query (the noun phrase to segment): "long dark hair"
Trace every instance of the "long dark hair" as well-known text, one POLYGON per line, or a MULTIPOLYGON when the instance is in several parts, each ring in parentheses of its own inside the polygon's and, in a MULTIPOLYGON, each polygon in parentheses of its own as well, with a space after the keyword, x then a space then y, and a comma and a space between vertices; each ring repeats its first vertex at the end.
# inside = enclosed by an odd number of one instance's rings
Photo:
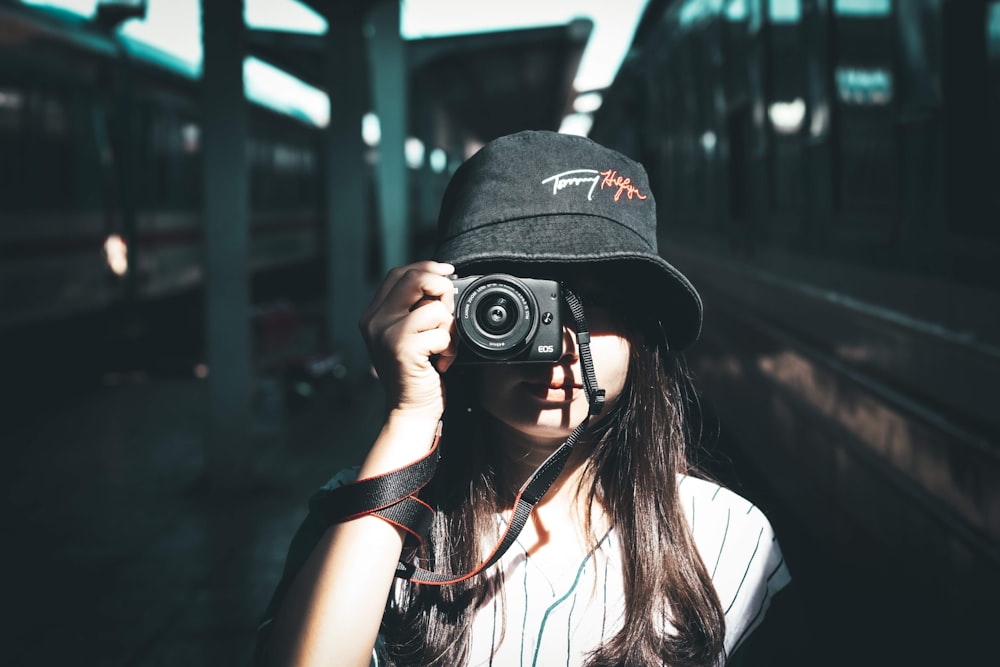
MULTIPOLYGON (((589 656, 588 667, 660 665, 679 667, 720 665, 724 654, 725 616, 706 569, 696 549, 678 495, 678 474, 703 474, 694 466, 690 444, 693 438, 686 414, 696 397, 682 356, 669 352, 657 322, 634 320, 624 322, 631 347, 627 382, 613 409, 594 426, 588 444, 592 449, 583 478, 590 481, 588 500, 602 504, 617 534, 621 555, 626 604, 623 628, 589 656), (669 618, 673 631, 665 635, 663 620, 669 618)), ((422 567, 459 574, 470 571, 484 559, 482 540, 497 533, 496 515, 510 495, 498 486, 497 463, 483 445, 482 413, 476 413, 474 376, 455 366, 446 375, 448 401, 441 444, 442 460, 426 496, 438 507, 430 535, 419 555, 422 567)), ((442 587, 403 583, 389 602, 382 629, 390 662, 396 665, 466 665, 472 622, 477 608, 495 592, 502 594, 502 575, 493 568, 468 580, 442 587)))

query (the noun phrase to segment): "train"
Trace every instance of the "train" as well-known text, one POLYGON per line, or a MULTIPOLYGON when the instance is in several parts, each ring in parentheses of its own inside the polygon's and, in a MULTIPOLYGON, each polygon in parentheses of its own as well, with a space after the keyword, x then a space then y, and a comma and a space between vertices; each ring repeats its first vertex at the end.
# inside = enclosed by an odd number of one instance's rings
POLYGON ((661 252, 692 278, 705 300, 704 335, 687 357, 700 389, 721 473, 771 511, 792 567, 807 584, 808 614, 830 654, 809 664, 981 664, 990 627, 996 627, 1000 575, 1000 269, 1000 2, 934 0, 654 1, 650 2, 622 68, 596 116, 590 136, 636 158, 647 166, 659 213, 661 252))
MULTIPOLYGON (((163 364, 184 364, 189 373, 202 348, 202 287, 205 277, 202 242, 201 84, 191 67, 151 47, 139 48, 96 17, 87 18, 59 9, 0 3, 0 344, 4 353, 5 395, 20 396, 32 385, 47 397, 61 386, 109 368, 126 369, 156 360, 158 347, 169 358, 163 364)), ((308 119, 248 101, 247 163, 250 201, 250 265, 253 302, 271 310, 280 300, 318 298, 324 285, 320 142, 322 129, 308 119)))

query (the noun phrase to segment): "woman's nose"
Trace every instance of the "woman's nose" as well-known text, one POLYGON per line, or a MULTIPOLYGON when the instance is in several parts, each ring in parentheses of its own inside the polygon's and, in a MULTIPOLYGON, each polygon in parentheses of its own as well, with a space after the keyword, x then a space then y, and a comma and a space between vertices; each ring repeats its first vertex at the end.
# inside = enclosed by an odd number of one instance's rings
POLYGON ((578 353, 577 342, 575 332, 570 326, 563 326, 563 353, 559 360, 560 363, 569 362, 575 362, 578 358, 578 353))

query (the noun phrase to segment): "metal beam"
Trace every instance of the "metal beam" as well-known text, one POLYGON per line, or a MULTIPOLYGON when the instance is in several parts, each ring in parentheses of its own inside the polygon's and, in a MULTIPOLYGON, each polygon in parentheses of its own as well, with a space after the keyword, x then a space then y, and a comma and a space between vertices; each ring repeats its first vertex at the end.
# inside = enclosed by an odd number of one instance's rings
POLYGON ((407 262, 410 258, 409 190, 404 151, 408 120, 408 81, 405 49, 400 34, 400 8, 397 2, 386 2, 378 5, 370 14, 369 27, 371 34, 369 41, 375 111, 380 120, 381 134, 376 167, 376 186, 382 246, 381 251, 382 272, 407 262))

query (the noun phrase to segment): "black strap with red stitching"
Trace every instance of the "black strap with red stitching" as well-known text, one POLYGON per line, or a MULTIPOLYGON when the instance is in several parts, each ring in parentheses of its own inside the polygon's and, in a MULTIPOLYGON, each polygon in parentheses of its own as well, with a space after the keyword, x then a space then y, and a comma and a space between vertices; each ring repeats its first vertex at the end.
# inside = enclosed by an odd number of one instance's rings
POLYGON ((413 554, 425 538, 433 519, 433 509, 418 497, 419 492, 433 477, 439 458, 437 447, 441 432, 440 424, 430 453, 412 464, 379 476, 364 479, 338 488, 321 490, 310 499, 310 510, 331 524, 343 522, 366 515, 373 514, 405 530, 408 534, 402 558, 397 566, 396 576, 427 585, 448 585, 468 579, 496 563, 514 542, 526 523, 532 510, 559 476, 575 444, 585 431, 591 416, 599 414, 603 407, 605 394, 597 385, 582 304, 576 295, 564 287, 563 294, 573 316, 585 389, 590 408, 589 413, 557 450, 547 458, 524 484, 516 495, 512 515, 496 547, 484 561, 470 572, 461 575, 439 574, 419 567, 410 561, 413 554))

